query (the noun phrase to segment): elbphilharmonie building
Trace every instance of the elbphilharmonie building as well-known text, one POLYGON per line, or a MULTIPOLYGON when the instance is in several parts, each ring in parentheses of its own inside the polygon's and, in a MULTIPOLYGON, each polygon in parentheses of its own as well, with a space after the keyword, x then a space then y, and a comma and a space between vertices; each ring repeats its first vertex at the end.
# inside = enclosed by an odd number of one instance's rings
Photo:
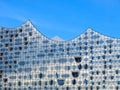
POLYGON ((68 41, 56 40, 50 39, 48 38, 37 30, 30 21, 27 21, 27 22, 18 27, 14 28, 10 28, 0 27, 0 90, 120 90, 120 39, 116 38, 109 37, 101 34, 91 29, 86 30, 85 32, 73 39, 68 41))

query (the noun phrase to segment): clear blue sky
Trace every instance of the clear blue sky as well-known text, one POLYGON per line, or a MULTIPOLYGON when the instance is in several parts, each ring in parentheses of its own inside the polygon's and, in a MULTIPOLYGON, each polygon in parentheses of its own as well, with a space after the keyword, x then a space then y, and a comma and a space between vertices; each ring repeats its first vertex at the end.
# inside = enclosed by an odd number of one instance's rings
POLYGON ((39 29, 41 33, 42 33, 48 37, 51 38, 57 35, 58 36, 66 40, 72 39, 73 38, 77 36, 83 32, 88 28, 92 28, 92 29, 101 33, 109 36, 114 37, 120 38, 120 0, 0 0, 0 26, 11 28, 18 26, 25 22, 26 20, 30 19, 37 29, 39 29))

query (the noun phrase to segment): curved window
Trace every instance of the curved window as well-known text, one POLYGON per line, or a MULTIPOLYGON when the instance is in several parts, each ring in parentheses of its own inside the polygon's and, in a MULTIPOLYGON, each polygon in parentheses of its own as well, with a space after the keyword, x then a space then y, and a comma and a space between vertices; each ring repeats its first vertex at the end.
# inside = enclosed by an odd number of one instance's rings
POLYGON ((64 80, 62 79, 58 80, 57 79, 58 85, 64 85, 64 80))
POLYGON ((75 61, 78 63, 81 62, 81 57, 75 57, 75 61))
POLYGON ((110 43, 114 42, 112 41, 114 40, 108 40, 105 42, 110 43))
POLYGON ((40 67, 40 71, 47 71, 48 68, 46 67, 40 67))
POLYGON ((72 76, 75 78, 79 76, 79 73, 77 72, 72 72, 72 76))
POLYGON ((22 66, 25 65, 25 61, 20 61, 19 64, 20 65, 22 66))
POLYGON ((30 68, 25 68, 25 72, 31 72, 33 70, 30 68))
POLYGON ((64 78, 68 78, 69 76, 69 74, 62 74, 63 79, 64 78))
POLYGON ((61 63, 66 63, 67 61, 67 59, 59 59, 58 62, 61 63))

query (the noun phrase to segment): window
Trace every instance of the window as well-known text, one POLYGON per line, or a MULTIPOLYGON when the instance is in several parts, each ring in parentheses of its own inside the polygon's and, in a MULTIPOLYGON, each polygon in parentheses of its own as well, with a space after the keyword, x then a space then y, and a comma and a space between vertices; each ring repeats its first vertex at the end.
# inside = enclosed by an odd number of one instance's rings
POLYGON ((5 44, 5 47, 8 47, 8 44, 5 44))
POLYGON ((75 85, 76 84, 76 80, 74 80, 76 79, 72 80, 72 84, 75 85))
POLYGON ((84 82, 84 84, 88 84, 88 80, 85 79, 84 82))
POLYGON ((69 74, 62 74, 62 77, 65 78, 69 78, 69 74))
POLYGON ((25 42, 27 39, 27 37, 24 37, 25 42))
POLYGON ((1 34, 0 36, 1 40, 3 37, 1 34))
POLYGON ((51 84, 49 85, 51 85, 55 84, 54 83, 53 79, 52 81, 51 79, 49 83, 51 84))
POLYGON ((58 84, 59 85, 64 85, 64 80, 63 79, 59 79, 57 80, 58 84))
POLYGON ((82 69, 82 65, 80 64, 78 65, 78 69, 82 70, 80 69, 82 69))
POLYGON ((13 49, 13 47, 10 47, 9 50, 12 51, 13 49))
POLYGON ((72 72, 72 76, 75 78, 79 76, 79 73, 77 72, 72 72))
POLYGON ((25 68, 25 72, 31 72, 33 70, 30 68, 25 68))
POLYGON ((19 80, 18 85, 19 86, 21 86, 21 82, 19 80))
POLYGON ((119 72, 119 70, 114 71, 116 72, 117 75, 119 72))
POLYGON ((86 63, 84 66, 84 69, 88 69, 88 65, 86 63))
POLYGON ((0 78, 2 78, 2 75, 0 73, 0 78))
POLYGON ((22 32, 22 29, 19 29, 19 32, 22 32))
POLYGON ((12 39, 9 39, 10 42, 12 42, 12 39))
POLYGON ((75 57, 75 61, 78 63, 81 62, 81 57, 75 57))
POLYGON ((32 32, 29 32, 29 36, 32 36, 32 32))
POLYGON ((25 61, 20 61, 19 64, 20 65, 22 66, 25 65, 25 61))
POLYGON ((24 45, 27 45, 28 43, 29 42, 24 42, 24 45))
POLYGON ((67 59, 66 59, 62 58, 64 59, 59 59, 58 62, 61 63, 66 63, 67 61, 67 59))
POLYGON ((15 37, 18 37, 18 34, 15 34, 15 37))
POLYGON ((22 47, 19 47, 19 50, 22 50, 22 47))
POLYGON ((4 79, 5 84, 8 80, 7 78, 4 78, 4 79))
POLYGON ((43 74, 41 72, 39 75, 39 78, 43 78, 43 74))

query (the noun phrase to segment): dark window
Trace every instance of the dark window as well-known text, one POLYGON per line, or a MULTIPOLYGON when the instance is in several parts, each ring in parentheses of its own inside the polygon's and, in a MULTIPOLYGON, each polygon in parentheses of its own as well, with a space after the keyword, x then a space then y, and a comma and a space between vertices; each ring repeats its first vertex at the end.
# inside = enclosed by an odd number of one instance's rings
POLYGON ((79 85, 78 90, 81 90, 81 86, 80 87, 79 85))
POLYGON ((105 55, 103 55, 102 58, 105 59, 105 55))
POLYGON ((109 77, 112 79, 114 79, 114 76, 109 77))
POLYGON ((32 36, 32 32, 29 32, 29 36, 32 36))
POLYGON ((9 64, 9 68, 12 68, 11 64, 10 66, 9 64))
POLYGON ((18 63, 16 62, 18 61, 14 61, 14 64, 18 63))
POLYGON ((102 71, 103 74, 105 74, 105 71, 102 71))
POLYGON ((95 88, 98 90, 101 88, 98 86, 95 88))
POLYGON ((41 72, 39 75, 39 78, 43 78, 43 74, 41 72))
POLYGON ((75 85, 76 84, 76 80, 74 80, 76 79, 72 80, 72 84, 75 85))
POLYGON ((24 45, 27 45, 28 43, 29 42, 24 42, 24 45))
POLYGON ((93 90, 93 86, 90 86, 90 90, 93 90))
POLYGON ((9 80, 6 78, 4 78, 4 82, 7 82, 9 80))
POLYGON ((14 49, 11 47, 8 49, 11 51, 14 49))
POLYGON ((12 42, 12 39, 9 39, 10 42, 12 42))
POLYGON ((39 83, 40 87, 42 83, 41 82, 40 80, 39 83))
POLYGON ((0 75, 0 78, 2 78, 2 75, 0 75))
POLYGON ((77 72, 72 72, 72 76, 76 78, 77 77, 79 76, 79 73, 77 72))
POLYGON ((117 84, 120 84, 120 81, 118 81, 117 84))
POLYGON ((0 53, 0 56, 3 56, 3 53, 0 53))
POLYGON ((15 37, 18 37, 18 34, 15 34, 15 37))
POLYGON ((105 70, 107 67, 107 65, 104 65, 105 70))
POLYGON ((3 70, 0 70, 0 73, 3 73, 3 70))
POLYGON ((13 35, 13 34, 11 34, 10 36, 12 39, 13 35))
POLYGON ((93 80, 93 76, 90 76, 90 80, 93 80))
POLYGON ((88 65, 86 63, 84 66, 84 69, 88 69, 88 65))
POLYGON ((119 90, 119 88, 120 87, 116 86, 116 90, 119 90))
POLYGON ((24 37, 25 42, 27 39, 27 37, 24 37))
POLYGON ((80 63, 78 66, 78 69, 82 69, 82 65, 80 63))
POLYGON ((8 32, 10 31, 6 30, 6 34, 8 34, 8 32))
POLYGON ((66 87, 66 90, 69 90, 69 87, 66 87))
POLYGON ((22 50, 22 47, 19 47, 19 50, 22 50))
POLYGON ((8 44, 5 44, 5 47, 8 47, 8 44))
POLYGON ((3 37, 4 36, 0 36, 1 40, 3 37))
POLYGON ((22 29, 19 29, 19 32, 22 32, 22 29))
POLYGON ((105 81, 107 78, 105 75, 104 77, 105 81))
POLYGON ((117 75, 119 72, 118 70, 115 71, 117 75))
POLYGON ((88 84, 88 80, 85 79, 84 82, 84 84, 88 84))
POLYGON ((19 80, 18 85, 19 86, 21 86, 21 82, 19 80))
POLYGON ((112 69, 112 65, 109 65, 109 69, 112 69))
POLYGON ((78 63, 81 62, 81 57, 75 57, 75 61, 78 63))
POLYGON ((53 80, 50 80, 49 84, 50 82, 50 85, 53 85, 53 80))
POLYGON ((8 61, 5 61, 5 64, 8 64, 8 61))
POLYGON ((93 66, 90 66, 91 71, 93 68, 93 66))

